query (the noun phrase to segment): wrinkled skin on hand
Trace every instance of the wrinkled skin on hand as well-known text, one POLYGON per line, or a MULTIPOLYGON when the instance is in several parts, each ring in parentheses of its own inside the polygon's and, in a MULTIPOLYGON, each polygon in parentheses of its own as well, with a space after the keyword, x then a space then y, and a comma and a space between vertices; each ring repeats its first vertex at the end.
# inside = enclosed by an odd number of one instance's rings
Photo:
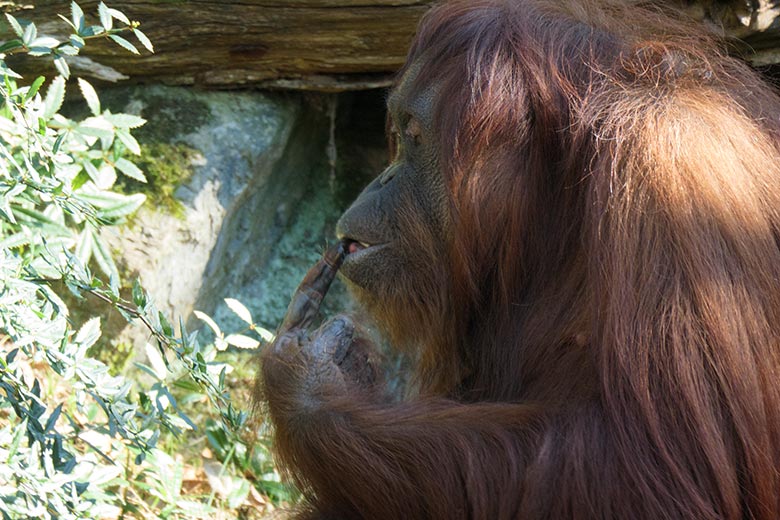
POLYGON ((334 316, 312 332, 311 329, 318 316, 320 306, 336 275, 346 254, 345 245, 340 243, 327 250, 323 256, 307 273, 293 295, 285 317, 273 344, 269 345, 262 358, 263 376, 266 396, 273 396, 269 403, 273 419, 284 421, 287 415, 291 416, 307 410, 313 413, 326 397, 347 393, 351 387, 358 387, 368 392, 376 383, 376 351, 350 317, 343 315, 334 316))

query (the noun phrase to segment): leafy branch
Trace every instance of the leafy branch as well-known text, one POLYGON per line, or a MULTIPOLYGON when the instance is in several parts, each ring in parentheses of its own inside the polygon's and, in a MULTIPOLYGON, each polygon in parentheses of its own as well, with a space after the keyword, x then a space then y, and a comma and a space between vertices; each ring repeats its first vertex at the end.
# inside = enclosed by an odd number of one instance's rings
POLYGON ((88 25, 83 10, 73 1, 71 7, 71 18, 59 15, 71 28, 73 32, 65 43, 53 37, 39 34, 36 25, 31 22, 22 21, 6 12, 6 18, 17 37, 0 45, 0 53, 11 54, 25 53, 34 56, 53 56, 55 66, 60 74, 67 79, 71 74, 65 56, 77 56, 88 40, 101 38, 111 40, 126 50, 135 54, 140 54, 136 46, 119 34, 131 32, 149 52, 154 52, 153 45, 146 35, 139 28, 141 23, 132 21, 122 12, 108 7, 101 1, 98 7, 100 25, 88 25), (125 25, 119 27, 114 27, 115 20, 125 25))

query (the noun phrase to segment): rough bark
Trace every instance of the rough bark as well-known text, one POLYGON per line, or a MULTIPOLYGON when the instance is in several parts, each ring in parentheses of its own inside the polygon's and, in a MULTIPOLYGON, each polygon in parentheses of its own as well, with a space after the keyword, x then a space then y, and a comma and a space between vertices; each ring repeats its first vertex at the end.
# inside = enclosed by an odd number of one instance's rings
MULTIPOLYGON (((402 64, 418 19, 434 1, 430 0, 248 0, 236 1, 202 0, 125 0, 112 3, 133 19, 141 21, 143 29, 156 45, 155 55, 132 56, 109 41, 91 43, 84 57, 70 63, 80 74, 105 79, 131 77, 136 80, 209 87, 271 87, 333 91, 378 87, 388 84, 393 72, 402 64)), ((729 36, 744 39, 746 56, 757 65, 780 64, 780 0, 668 0, 680 4, 698 19, 714 25, 729 36)), ((56 13, 68 14, 69 2, 62 0, 36 0, 34 9, 17 14, 40 22, 56 20, 56 13)), ((51 34, 63 33, 64 23, 43 23, 40 28, 51 34)), ((82 1, 85 13, 95 13, 97 1, 82 1)))

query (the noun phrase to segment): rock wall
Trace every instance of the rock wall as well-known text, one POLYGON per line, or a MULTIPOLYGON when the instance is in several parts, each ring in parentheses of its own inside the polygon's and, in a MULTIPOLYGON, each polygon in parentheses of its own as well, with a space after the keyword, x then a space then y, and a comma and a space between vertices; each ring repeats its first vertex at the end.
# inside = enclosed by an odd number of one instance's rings
MULTIPOLYGON (((109 89, 101 95, 110 108, 143 115, 149 122, 136 134, 145 151, 139 162, 151 180, 148 186, 132 185, 127 188, 145 190, 152 201, 140 210, 128 227, 112 231, 107 238, 118 254, 127 278, 139 276, 161 309, 176 316, 184 316, 194 326, 199 326, 190 316, 195 308, 212 315, 228 330, 244 328, 222 302, 227 296, 244 302, 259 324, 273 330, 283 315, 291 293, 310 265, 315 262, 324 248, 335 240, 333 232, 337 218, 363 186, 383 168, 387 155, 384 137, 384 95, 381 90, 327 95, 250 92, 202 92, 180 87, 132 87, 109 89)), ((326 313, 351 307, 344 287, 338 282, 326 302, 326 313)), ((147 339, 144 331, 131 326, 122 333, 123 340, 141 344, 147 339)))

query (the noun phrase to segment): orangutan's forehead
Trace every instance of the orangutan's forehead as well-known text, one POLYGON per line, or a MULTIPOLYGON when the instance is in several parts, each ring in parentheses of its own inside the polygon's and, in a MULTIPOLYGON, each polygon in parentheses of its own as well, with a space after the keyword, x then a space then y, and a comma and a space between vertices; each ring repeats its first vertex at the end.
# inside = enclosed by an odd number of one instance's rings
POLYGON ((424 122, 430 122, 437 88, 435 84, 421 84, 417 80, 422 71, 422 63, 418 61, 410 66, 390 94, 387 101, 388 111, 393 115, 408 114, 424 122))

